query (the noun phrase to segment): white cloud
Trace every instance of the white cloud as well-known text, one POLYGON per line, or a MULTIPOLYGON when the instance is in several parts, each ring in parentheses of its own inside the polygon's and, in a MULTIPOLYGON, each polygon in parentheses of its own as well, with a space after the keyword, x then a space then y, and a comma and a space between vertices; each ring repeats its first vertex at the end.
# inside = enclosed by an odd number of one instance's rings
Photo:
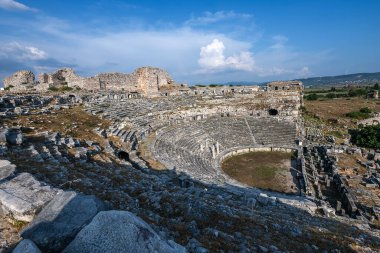
POLYGON ((0 8, 8 10, 26 11, 28 11, 35 10, 23 4, 13 0, 0 0, 0 8))
POLYGON ((32 46, 25 46, 20 44, 16 42, 13 42, 1 45, 0 46, 0 54, 1 58, 13 58, 19 60, 40 60, 47 59, 47 53, 42 50, 32 46))
POLYGON ((197 17, 193 17, 186 21, 185 24, 187 26, 191 26, 206 25, 215 23, 226 20, 233 19, 248 19, 252 18, 252 15, 248 14, 241 13, 237 13, 233 11, 224 11, 210 12, 206 11, 202 16, 197 17))
POLYGON ((214 39, 213 42, 205 46, 201 47, 200 55, 200 59, 198 61, 199 65, 204 68, 209 69, 211 69, 224 68, 226 64, 225 59, 224 52, 225 48, 223 42, 218 40, 219 39, 214 39))
POLYGON ((240 55, 236 55, 228 57, 226 60, 226 65, 234 69, 248 71, 252 71, 255 63, 251 53, 247 51, 242 51, 244 52, 240 52, 240 55))
POLYGON ((305 66, 301 68, 302 69, 298 71, 297 76, 303 78, 309 77, 312 73, 309 68, 310 67, 305 66))
POLYGON ((277 36, 273 36, 272 39, 274 42, 274 44, 270 47, 273 49, 283 49, 285 47, 285 43, 289 40, 288 39, 286 36, 280 35, 275 35, 277 36))
MULTIPOLYGON (((159 28, 138 23, 138 25, 129 24, 118 29, 107 26, 94 27, 87 23, 79 24, 74 24, 67 20, 40 15, 36 15, 27 24, 23 21, 16 22, 8 20, 5 25, 20 31, 19 35, 0 38, 0 69, 8 66, 6 74, 10 74, 14 70, 25 68, 51 71, 52 68, 65 67, 64 63, 69 63, 82 75, 93 75, 100 72, 129 72, 138 67, 147 65, 160 67, 166 69, 176 81, 189 83, 239 81, 264 81, 270 79, 289 79, 308 75, 309 68, 316 69, 314 62, 323 62, 330 53, 305 53, 293 48, 287 43, 288 37, 281 35, 273 36, 271 43, 255 47, 254 56, 251 50, 257 44, 250 39, 229 33, 227 29, 217 29, 213 26, 209 26, 207 30, 184 25, 164 27, 159 28), (12 66, 7 63, 14 59, 12 66)), ((200 22, 210 23, 228 19, 237 14, 233 12, 217 12, 204 15, 203 19, 196 19, 200 22)), ((0 24, 5 23, 0 19, 0 24)))
POLYGON ((239 55, 230 56, 226 58, 224 54, 225 48, 224 43, 218 39, 214 39, 210 44, 201 47, 200 56, 198 63, 202 68, 201 72, 209 72, 222 71, 228 69, 240 70, 247 71, 253 71, 254 61, 251 53, 247 51, 241 51, 239 55))

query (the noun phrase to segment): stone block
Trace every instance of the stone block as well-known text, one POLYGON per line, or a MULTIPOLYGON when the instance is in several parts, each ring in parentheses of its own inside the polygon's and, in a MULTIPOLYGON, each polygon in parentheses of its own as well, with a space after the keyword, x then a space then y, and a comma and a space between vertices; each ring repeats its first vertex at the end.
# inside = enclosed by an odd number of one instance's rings
POLYGON ((23 140, 23 136, 21 130, 19 129, 9 129, 6 134, 6 139, 9 144, 14 145, 18 145, 22 144, 23 140))
POLYGON ((5 143, 7 141, 6 136, 8 132, 8 129, 6 128, 1 128, 0 131, 0 143, 5 143))
POLYGON ((4 179, 14 174, 16 166, 10 163, 9 161, 5 160, 0 160, 0 180, 4 179))
POLYGON ((28 222, 32 221, 36 213, 40 211, 56 194, 59 191, 38 181, 29 173, 22 173, 8 181, 0 183, 0 212, 4 215, 9 215, 18 220, 28 222))
POLYGON ((99 211, 103 211, 107 209, 105 204, 94 196, 91 196, 80 194, 70 191, 71 192, 60 192, 46 205, 29 226, 24 229, 21 233, 21 237, 33 240, 41 249, 55 252, 59 252, 73 240, 78 232, 85 226, 90 223, 92 219, 99 211))
POLYGON ((81 230, 76 237, 63 252, 66 253, 85 253, 122 252, 133 252, 146 253, 150 252, 175 253, 186 252, 186 249, 172 241, 168 241, 161 239, 153 229, 149 225, 139 218, 131 213, 126 211, 117 211, 113 210, 109 211, 101 212, 95 216, 91 223, 81 230))
POLYGON ((37 246, 36 246, 34 242, 28 239, 25 239, 21 241, 12 252, 13 253, 41 253, 41 252, 37 246))

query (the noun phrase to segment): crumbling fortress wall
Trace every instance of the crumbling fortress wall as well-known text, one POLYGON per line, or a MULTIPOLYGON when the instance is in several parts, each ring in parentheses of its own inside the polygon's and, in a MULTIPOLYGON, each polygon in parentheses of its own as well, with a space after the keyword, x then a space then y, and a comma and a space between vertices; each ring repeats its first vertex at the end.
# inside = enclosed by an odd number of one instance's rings
POLYGON ((118 73, 102 73, 92 77, 82 77, 76 74, 72 68, 62 68, 50 74, 44 73, 40 74, 37 82, 32 71, 19 71, 4 79, 4 86, 5 88, 9 87, 13 91, 45 91, 50 87, 60 88, 61 87, 69 87, 83 90, 96 91, 106 90, 117 91, 122 91, 141 94, 145 96, 157 96, 161 88, 173 88, 177 86, 174 81, 166 71, 160 68, 148 67, 143 67, 136 69, 132 74, 118 73))
POLYGON ((35 81, 35 76, 32 71, 24 70, 20 70, 8 77, 3 80, 4 86, 5 87, 13 88, 13 87, 21 91, 23 91, 27 90, 32 86, 34 85, 35 81))

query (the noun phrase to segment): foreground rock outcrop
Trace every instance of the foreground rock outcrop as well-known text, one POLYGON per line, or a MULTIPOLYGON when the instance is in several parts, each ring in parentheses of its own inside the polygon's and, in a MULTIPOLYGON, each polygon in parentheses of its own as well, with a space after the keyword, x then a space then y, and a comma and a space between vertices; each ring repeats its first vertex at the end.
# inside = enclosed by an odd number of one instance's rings
POLYGON ((88 224, 97 213, 107 209, 104 203, 102 202, 94 196, 89 196, 72 192, 59 192, 38 215, 28 227, 21 232, 21 237, 34 241, 40 248, 50 252, 57 252, 62 250, 75 236, 84 226, 88 224))
MULTIPOLYGON (((172 241, 163 240, 148 224, 130 212, 124 211, 107 211, 109 206, 94 196, 86 195, 72 191, 63 191, 44 184, 28 173, 16 173, 15 166, 6 160, 0 160, 0 204, 1 210, 0 215, 3 220, 9 219, 16 223, 21 221, 30 222, 20 233, 23 239, 15 248, 13 252, 18 253, 61 252, 106 252, 157 252, 167 253, 176 252, 186 252, 185 248, 172 241)), ((0 237, 0 251, 2 251, 3 238, 0 237)))
POLYGON ((77 236, 63 252, 66 253, 91 253, 114 252, 125 252, 148 253, 152 252, 163 253, 182 253, 186 252, 185 248, 171 241, 162 240, 150 226, 142 220, 131 213, 126 211, 114 211, 100 212, 89 225, 79 232, 77 236))
POLYGON ((59 190, 55 189, 50 186, 40 182, 34 178, 30 173, 22 173, 8 181, 0 183, 0 201, 1 213, 12 217, 18 220, 28 222, 32 221, 36 213, 56 195, 59 190))
POLYGON ((21 241, 13 251, 12 253, 41 253, 41 252, 34 242, 28 239, 25 239, 21 241))

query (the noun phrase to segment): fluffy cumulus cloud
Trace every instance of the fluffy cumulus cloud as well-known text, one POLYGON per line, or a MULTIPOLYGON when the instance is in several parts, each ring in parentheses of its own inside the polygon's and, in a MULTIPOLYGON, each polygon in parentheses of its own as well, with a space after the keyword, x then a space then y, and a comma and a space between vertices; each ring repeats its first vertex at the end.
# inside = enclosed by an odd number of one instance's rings
POLYGON ((19 2, 12 0, 0 0, 0 8, 8 10, 25 11, 30 11, 35 10, 19 2))
POLYGON ((202 69, 201 72, 210 72, 221 71, 229 69, 247 71, 252 71, 254 66, 254 61, 251 53, 247 51, 241 51, 238 55, 234 55, 227 57, 225 55, 225 47, 222 41, 217 39, 213 39, 213 40, 210 44, 201 47, 200 53, 200 57, 198 61, 199 64, 202 69))

